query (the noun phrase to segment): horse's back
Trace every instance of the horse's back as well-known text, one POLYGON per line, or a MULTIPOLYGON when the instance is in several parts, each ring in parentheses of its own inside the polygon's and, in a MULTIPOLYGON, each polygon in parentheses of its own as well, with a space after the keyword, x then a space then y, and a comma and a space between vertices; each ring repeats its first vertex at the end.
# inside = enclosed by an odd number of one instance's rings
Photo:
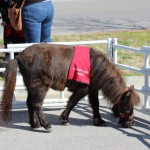
POLYGON ((74 52, 74 50, 73 46, 58 45, 42 43, 41 44, 37 44, 30 46, 27 48, 22 52, 21 52, 17 58, 21 74, 22 74, 27 87, 28 86, 31 87, 33 83, 29 82, 33 80, 32 79, 36 80, 39 82, 46 83, 46 85, 56 90, 64 90, 67 79, 68 71, 74 52))
POLYGON ((21 56, 28 57, 35 57, 35 55, 41 55, 41 54, 45 55, 47 54, 52 55, 56 57, 60 57, 59 56, 68 58, 69 60, 69 57, 72 57, 74 52, 74 47, 72 46, 63 45, 51 44, 42 43, 38 44, 35 44, 28 47, 22 52, 21 52, 19 57, 23 57, 21 56))

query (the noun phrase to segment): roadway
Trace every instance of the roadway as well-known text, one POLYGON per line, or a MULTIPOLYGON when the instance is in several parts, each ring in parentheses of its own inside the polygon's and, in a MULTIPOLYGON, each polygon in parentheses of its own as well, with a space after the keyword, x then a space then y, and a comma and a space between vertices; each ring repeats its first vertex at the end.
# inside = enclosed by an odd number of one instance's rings
MULTIPOLYGON (((150 16, 149 18, 150 11, 149 7, 150 5, 150 1, 148 0, 112 0, 110 1, 100 0, 53 0, 53 2, 55 9, 55 13, 53 25, 52 30, 52 34, 55 35, 81 33, 102 32, 112 31, 125 30, 130 30, 149 29, 150 27, 150 16)), ((0 28, 0 38, 2 38, 2 34, 3 30, 1 26, 0 28)))
POLYGON ((150 16, 149 18, 150 11, 149 7, 150 5, 150 1, 146 0, 113 0, 109 1, 101 0, 63 0, 65 1, 59 0, 55 0, 57 1, 54 1, 55 10, 55 14, 53 27, 52 32, 54 34, 69 34, 74 33, 105 32, 109 31, 128 30, 149 29, 150 27, 150 16))

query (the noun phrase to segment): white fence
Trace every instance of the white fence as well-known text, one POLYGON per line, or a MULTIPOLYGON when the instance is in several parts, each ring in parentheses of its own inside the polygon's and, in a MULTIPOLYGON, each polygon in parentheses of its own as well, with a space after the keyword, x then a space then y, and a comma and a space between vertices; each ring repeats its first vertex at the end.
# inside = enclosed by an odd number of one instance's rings
MULTIPOLYGON (((71 42, 52 42, 48 44, 55 44, 72 45, 90 45, 101 44, 105 44, 106 46, 106 50, 109 51, 111 46, 112 39, 108 38, 107 40, 88 41, 71 42)), ((25 44, 9 44, 7 49, 0 49, 0 53, 1 53, 5 52, 10 53, 10 59, 14 59, 14 53, 16 52, 20 52, 24 50, 27 47, 36 43, 27 44, 27 43, 25 44)), ((45 99, 44 102, 43 106, 65 106, 68 99, 65 96, 65 92, 63 91, 64 92, 60 92, 60 94, 59 98, 51 99, 45 99)), ((17 78, 15 91, 20 90, 24 90, 26 89, 23 82, 22 77, 18 72, 17 78)), ((15 94, 14 92, 13 103, 13 108, 21 108, 26 107, 26 105, 25 101, 16 100, 15 94)), ((0 72, 4 72, 5 70, 5 68, 0 68, 0 72)), ((3 89, 2 85, 1 87, 0 85, 0 91, 4 90, 3 89)))
MULTIPOLYGON (((135 87, 136 90, 144 95, 144 103, 142 108, 148 110, 150 109, 150 103, 149 99, 150 93, 149 81, 150 71, 149 59, 150 51, 150 47, 145 46, 140 49, 137 49, 135 48, 122 45, 120 45, 117 43, 117 39, 115 38, 113 39, 109 38, 106 40, 89 41, 71 42, 53 42, 48 44, 54 44, 73 45, 87 45, 104 44, 106 45, 106 49, 109 59, 113 61, 113 63, 122 68, 124 68, 133 71, 138 72, 144 75, 144 84, 142 87, 138 88, 135 87), (136 53, 140 53, 144 55, 144 63, 142 68, 135 68, 131 66, 128 66, 123 64, 119 64, 117 60, 118 56, 117 53, 119 49, 123 49, 127 51, 131 51, 136 53)), ((31 44, 10 44, 8 45, 8 49, 0 49, 0 54, 1 52, 5 52, 10 53, 10 56, 12 60, 14 57, 14 53, 23 51, 25 48, 33 44, 35 43, 33 43, 31 44)), ((57 99, 48 99, 43 102, 45 102, 44 105, 49 106, 56 106, 65 105, 67 100, 67 98, 65 98, 65 94, 64 92, 60 92, 60 97, 57 99)), ((24 90, 25 88, 22 79, 22 78, 18 73, 17 77, 17 81, 15 90, 24 90)), ((23 106, 25 106, 25 101, 21 102, 16 101, 14 95, 13 107, 16 108, 20 108, 23 106)), ((5 70, 5 68, 0 68, 0 72, 4 72, 5 70)), ((2 85, 0 88, 0 91, 4 90, 3 89, 2 85)))
MULTIPOLYGON (((142 108, 148 110, 150 110, 150 102, 149 98, 150 94, 149 79, 150 73, 150 47, 146 46, 144 46, 140 49, 135 48, 122 45, 120 45, 117 43, 117 39, 115 38, 113 39, 112 40, 112 48, 109 52, 109 57, 113 62, 115 64, 119 67, 130 70, 131 71, 137 72, 143 74, 144 76, 144 85, 142 87, 138 88, 135 87, 136 91, 138 91, 140 93, 144 94, 144 103, 142 108), (135 53, 139 53, 144 55, 143 66, 141 68, 137 68, 123 64, 118 63, 118 55, 117 55, 119 50, 131 51, 135 53)), ((138 78, 137 77, 137 82, 139 82, 138 78)))

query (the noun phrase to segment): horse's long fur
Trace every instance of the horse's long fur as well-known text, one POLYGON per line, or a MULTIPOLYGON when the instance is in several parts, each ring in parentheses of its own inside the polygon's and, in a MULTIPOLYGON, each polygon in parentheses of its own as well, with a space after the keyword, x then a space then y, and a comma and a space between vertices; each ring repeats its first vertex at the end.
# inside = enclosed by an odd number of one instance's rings
POLYGON ((12 101, 14 90, 15 90, 16 78, 18 63, 16 59, 12 60, 11 60, 9 64, 7 66, 5 74, 5 80, 6 78, 4 85, 5 89, 4 87, 4 90, 2 97, 2 116, 3 120, 8 121, 9 119, 12 105, 12 101))
POLYGON ((118 70, 115 65, 114 65, 108 60, 104 54, 98 51, 91 49, 90 56, 91 54, 91 84, 93 84, 95 89, 101 89, 105 98, 106 98, 111 101, 112 104, 114 104, 118 102, 120 96, 124 93, 126 86, 124 79, 121 76, 118 70))
MULTIPOLYGON (((27 88, 28 94, 32 93, 34 96, 41 92, 45 92, 43 95, 47 92, 49 88, 62 91, 67 86, 70 91, 74 92, 77 87, 78 87, 76 82, 73 82, 69 85, 67 82, 67 76, 70 63, 74 53, 74 47, 72 46, 57 45, 41 44, 36 44, 27 48, 22 52, 19 55, 16 59, 10 61, 6 69, 5 84, 4 89, 5 87, 4 93, 2 97, 2 116, 4 120, 8 120, 9 116, 9 110, 11 109, 13 93, 15 88, 17 66, 19 66, 19 69, 23 77, 24 82, 27 88)), ((121 96, 125 91, 126 87, 127 88, 124 80, 121 76, 115 65, 110 62, 105 55, 91 48, 90 47, 91 68, 90 77, 91 75, 90 81, 90 85, 92 88, 92 90, 102 90, 103 95, 113 104, 116 104, 121 96)))

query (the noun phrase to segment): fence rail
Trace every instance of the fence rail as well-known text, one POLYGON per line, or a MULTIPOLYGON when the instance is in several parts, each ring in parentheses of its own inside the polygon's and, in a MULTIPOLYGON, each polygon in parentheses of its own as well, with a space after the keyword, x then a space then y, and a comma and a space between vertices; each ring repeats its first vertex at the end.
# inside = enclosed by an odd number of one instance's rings
MULTIPOLYGON (((52 42, 48 44, 55 44, 72 45, 90 45, 101 44, 105 44, 106 46, 106 51, 109 51, 110 49, 112 39, 110 38, 109 38, 106 40, 89 41, 67 42, 52 42)), ((25 48, 34 44, 37 44, 35 43, 32 43, 28 44, 8 44, 8 48, 6 49, 0 49, 0 52, 5 52, 10 53, 10 59, 14 59, 14 53, 16 52, 20 52, 24 50, 25 48)), ((60 92, 60 94, 59 98, 51 99, 45 99, 44 102, 43 106, 62 106, 66 105, 67 99, 65 96, 65 92, 63 91, 64 92, 60 92)), ((15 90, 22 90, 26 89, 23 82, 22 77, 19 73, 17 76, 16 86, 15 90)), ((26 107, 25 101, 20 101, 16 100, 15 94, 14 93, 13 102, 13 108, 19 108, 26 107)), ((0 68, 0 72, 4 72, 5 70, 5 68, 0 68)), ((1 85, 0 87, 0 91, 4 90, 4 89, 1 85)), ((100 97, 101 99, 101 96, 100 97)))
POLYGON ((135 48, 122 45, 119 45, 116 38, 115 38, 113 39, 112 40, 112 46, 111 53, 109 53, 109 57, 111 57, 111 59, 113 62, 113 63, 119 67, 130 70, 131 71, 137 72, 143 74, 144 76, 144 84, 140 89, 135 87, 136 90, 141 93, 144 94, 144 102, 143 109, 150 110, 150 102, 149 98, 150 94, 149 79, 150 73, 150 61, 149 57, 150 53, 150 47, 146 46, 144 46, 140 49, 135 48), (121 50, 131 51, 136 53, 140 53, 144 55, 144 63, 142 67, 141 68, 137 68, 123 64, 118 63, 118 52, 121 48, 121 50))
MULTIPOLYGON (((126 46, 124 45, 119 45, 116 38, 112 39, 113 38, 109 38, 106 40, 89 41, 69 42, 53 42, 48 44, 54 44, 73 45, 87 45, 104 44, 106 45, 106 49, 108 57, 113 63, 119 67, 132 71, 140 73, 144 75, 144 85, 139 88, 135 87, 136 91, 144 95, 144 104, 142 108, 148 110, 150 110, 150 103, 149 99, 150 93, 149 81, 150 71, 149 59, 150 51, 150 47, 146 46, 144 46, 140 49, 135 48, 126 46), (118 63, 118 51, 121 49, 128 51, 131 51, 135 53, 140 53, 144 55, 144 63, 142 68, 137 68, 123 64, 118 63)), ((33 43, 29 44, 9 44, 7 49, 0 49, 0 52, 5 52, 10 53, 10 59, 14 59, 14 53, 23 51, 26 47, 30 46, 37 43, 33 43)), ((65 94, 64 91, 62 92, 60 92, 60 97, 57 99, 50 99, 43 101, 45 102, 44 105, 49 106, 56 106, 65 105, 67 101, 67 98, 65 98, 65 94)), ((17 77, 16 87, 15 90, 23 90, 26 88, 25 87, 22 80, 22 76, 18 74, 17 77)), ((25 102, 18 102, 15 98, 15 96, 14 95, 13 102, 13 107, 15 108, 19 108, 25 105, 25 102)), ((5 70, 5 68, 0 68, 0 72, 4 72, 5 70)), ((2 85, 1 87, 0 85, 0 91, 4 90, 3 89, 2 85)))

